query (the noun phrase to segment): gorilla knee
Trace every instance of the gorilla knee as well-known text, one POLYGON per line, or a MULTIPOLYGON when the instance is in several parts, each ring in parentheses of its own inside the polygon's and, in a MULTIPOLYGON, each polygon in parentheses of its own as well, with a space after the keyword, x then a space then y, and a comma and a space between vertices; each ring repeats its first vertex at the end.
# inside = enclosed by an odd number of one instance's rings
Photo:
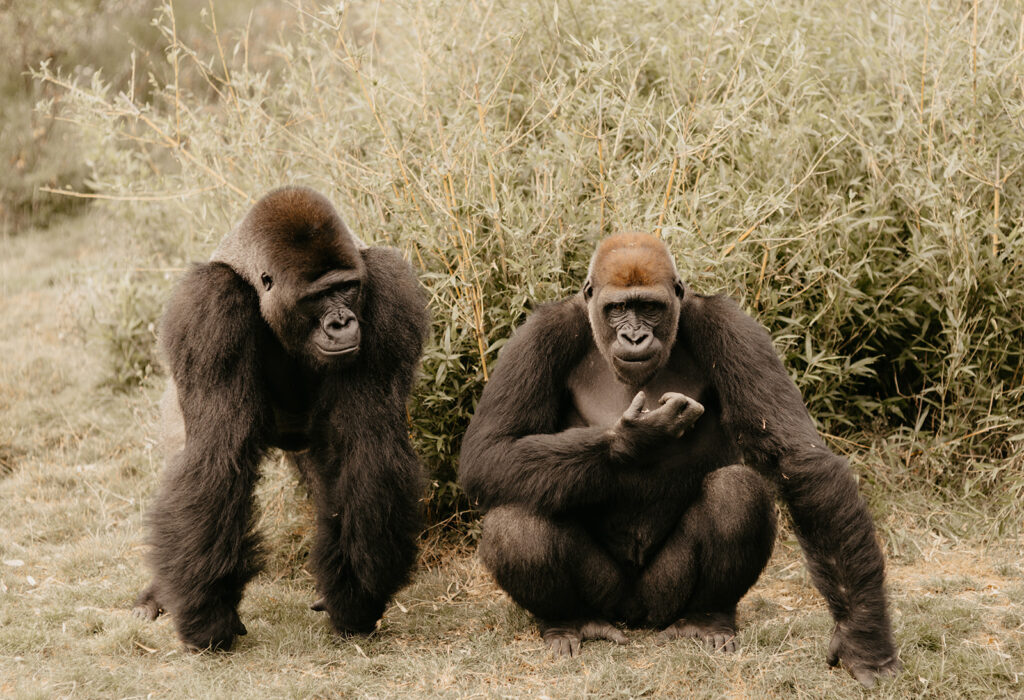
POLYGON ((714 471, 704 479, 704 503, 707 512, 714 524, 717 536, 729 540, 743 539, 753 533, 774 537, 776 522, 775 509, 771 489, 758 473, 743 465, 732 465, 714 471))
POLYGON ((553 554, 552 541, 553 537, 552 526, 546 519, 516 506, 501 506, 488 512, 483 520, 482 527, 483 532, 479 550, 482 559, 489 569, 495 571, 509 567, 533 569, 549 561, 553 554))

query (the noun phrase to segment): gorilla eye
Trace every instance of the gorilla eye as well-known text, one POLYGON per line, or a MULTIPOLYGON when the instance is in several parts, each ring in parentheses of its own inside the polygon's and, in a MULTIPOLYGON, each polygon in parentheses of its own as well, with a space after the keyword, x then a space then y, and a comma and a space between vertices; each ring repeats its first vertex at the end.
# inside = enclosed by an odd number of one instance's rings
POLYGON ((265 290, 269 291, 273 285, 273 281, 272 277, 265 272, 261 274, 261 281, 265 290))

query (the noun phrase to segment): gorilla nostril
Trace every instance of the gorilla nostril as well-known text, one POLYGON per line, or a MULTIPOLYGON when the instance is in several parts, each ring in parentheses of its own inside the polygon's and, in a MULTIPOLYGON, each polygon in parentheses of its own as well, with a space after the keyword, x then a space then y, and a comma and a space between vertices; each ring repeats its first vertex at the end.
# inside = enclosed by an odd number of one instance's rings
POLYGON ((347 314, 334 313, 322 320, 321 326, 325 334, 334 339, 340 339, 349 334, 354 327, 354 323, 355 319, 353 315, 347 314))

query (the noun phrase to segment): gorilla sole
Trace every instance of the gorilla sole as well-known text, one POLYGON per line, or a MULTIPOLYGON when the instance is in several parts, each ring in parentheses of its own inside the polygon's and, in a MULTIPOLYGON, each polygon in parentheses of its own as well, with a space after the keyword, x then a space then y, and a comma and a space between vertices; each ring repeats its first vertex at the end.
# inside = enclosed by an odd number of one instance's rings
POLYGON ((775 538, 775 493, 788 505, 813 579, 837 621, 828 661, 841 663, 865 685, 898 669, 884 590, 884 563, 872 523, 846 462, 825 448, 797 390, 775 354, 768 333, 727 298, 695 295, 684 285, 664 244, 649 235, 623 234, 603 240, 592 258, 587 280, 578 295, 539 308, 506 344, 463 440, 460 479, 465 491, 485 512, 480 555, 501 587, 540 620, 543 637, 556 653, 573 655, 586 638, 622 639, 613 621, 661 629, 663 638, 693 637, 721 650, 735 650, 735 607, 766 565, 775 538))
POLYGON ((135 613, 151 619, 166 610, 172 614, 179 637, 190 648, 228 649, 245 628, 236 611, 246 585, 260 568, 260 544, 254 531, 253 489, 265 451, 277 447, 289 452, 316 506, 316 536, 310 559, 321 598, 313 605, 326 612, 339 633, 372 631, 392 595, 407 581, 415 560, 423 477, 408 438, 406 405, 427 330, 426 299, 408 264, 395 249, 363 246, 352 236, 328 200, 306 188, 290 187, 275 190, 256 203, 239 226, 225 238, 209 263, 194 266, 176 288, 162 321, 161 342, 172 376, 162 402, 164 451, 168 460, 148 518, 153 580, 136 601, 135 613))

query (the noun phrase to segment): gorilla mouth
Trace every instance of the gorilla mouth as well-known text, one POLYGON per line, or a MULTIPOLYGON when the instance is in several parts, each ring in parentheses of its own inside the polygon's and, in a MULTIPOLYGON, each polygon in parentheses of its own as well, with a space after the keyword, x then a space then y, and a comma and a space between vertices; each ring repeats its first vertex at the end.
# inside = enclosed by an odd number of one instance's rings
POLYGON ((631 352, 622 348, 613 354, 615 360, 627 365, 637 365, 647 363, 655 359, 657 355, 657 350, 653 351, 648 347, 639 352, 631 352))
POLYGON ((313 338, 313 344, 318 352, 322 357, 337 358, 355 355, 360 350, 361 338, 360 329, 355 324, 351 324, 341 332, 329 333, 322 329, 318 336, 313 338))
POLYGON ((332 346, 325 346, 317 343, 316 346, 319 353, 326 356, 337 357, 349 355, 353 355, 359 351, 359 344, 354 344, 340 347, 332 346))
POLYGON ((644 364, 652 360, 653 355, 647 355, 639 357, 626 357, 620 356, 615 358, 624 364, 631 365, 635 365, 644 364))

